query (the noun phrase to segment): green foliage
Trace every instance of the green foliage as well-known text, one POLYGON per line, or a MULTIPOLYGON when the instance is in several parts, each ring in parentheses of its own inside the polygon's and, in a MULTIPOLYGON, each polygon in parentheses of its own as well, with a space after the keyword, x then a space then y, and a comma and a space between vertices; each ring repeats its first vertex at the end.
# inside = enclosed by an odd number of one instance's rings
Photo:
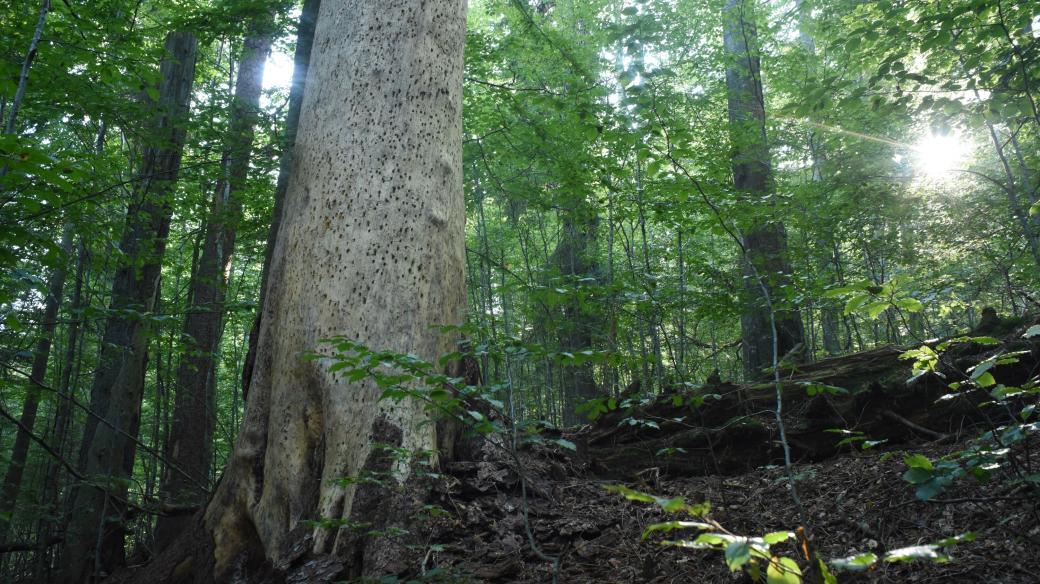
POLYGON ((869 439, 863 432, 844 429, 839 429, 835 428, 826 430, 827 432, 839 434, 845 436, 837 442, 835 446, 854 445, 859 445, 864 451, 874 447, 888 442, 888 439, 874 440, 869 439))
POLYGON ((876 318, 885 311, 891 309, 902 310, 912 313, 922 312, 924 305, 918 300, 908 295, 908 292, 900 287, 901 280, 896 277, 881 285, 875 285, 868 282, 850 286, 843 286, 830 289, 822 296, 826 298, 846 298, 844 315, 861 312, 872 318, 876 318))
MULTIPOLYGON (((922 500, 933 499, 961 479, 969 477, 980 483, 988 484, 1001 478, 1012 485, 1035 482, 1021 470, 1016 449, 1025 445, 1040 429, 1034 419, 1037 403, 1040 398, 1040 378, 1035 376, 1020 385, 1011 386, 1000 383, 994 375, 999 366, 1015 365, 1026 351, 998 351, 965 371, 967 380, 947 383, 952 392, 940 399, 954 399, 966 392, 985 392, 989 399, 982 403, 981 407, 996 407, 1006 410, 1019 412, 1017 418, 1007 425, 991 429, 969 442, 967 448, 955 451, 934 462, 919 454, 908 455, 904 460, 908 468, 901 478, 915 487, 915 495, 922 500)), ((904 359, 915 359, 914 369, 916 378, 928 373, 945 378, 939 368, 956 369, 944 357, 944 352, 956 345, 966 343, 990 346, 999 344, 998 340, 987 337, 958 337, 935 345, 935 350, 926 345, 902 354, 904 359)))
MULTIPOLYGON (((681 530, 693 530, 700 532, 692 539, 660 540, 660 544, 690 549, 703 549, 721 551, 727 565, 732 572, 744 571, 753 582, 761 582, 763 566, 766 584, 802 584, 804 569, 795 558, 778 554, 772 547, 787 542, 795 543, 800 553, 807 553, 800 543, 804 535, 791 531, 775 531, 757 537, 734 535, 708 516, 711 508, 708 502, 691 505, 687 504, 680 498, 664 498, 634 490, 622 485, 610 485, 605 490, 619 494, 631 501, 654 504, 663 511, 671 513, 685 513, 700 518, 696 521, 679 520, 655 523, 646 527, 642 535, 643 540, 654 534, 663 534, 681 530)), ((838 579, 832 571, 860 572, 874 569, 880 562, 895 563, 922 560, 942 563, 951 561, 945 550, 960 543, 975 541, 976 534, 968 532, 930 544, 913 546, 891 550, 880 557, 870 552, 826 561, 818 557, 803 559, 816 563, 816 568, 827 583, 837 583, 838 579)), ((930 461, 919 455, 907 456, 907 464, 914 464, 913 468, 932 468, 930 461)))

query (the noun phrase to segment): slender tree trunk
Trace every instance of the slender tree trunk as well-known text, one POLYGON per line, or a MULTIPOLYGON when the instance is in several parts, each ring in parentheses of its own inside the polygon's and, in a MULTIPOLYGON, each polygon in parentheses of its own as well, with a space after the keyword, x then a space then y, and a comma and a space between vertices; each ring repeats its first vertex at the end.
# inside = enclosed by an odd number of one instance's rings
MULTIPOLYGON (((215 354, 220 343, 227 281, 226 276, 234 251, 238 226, 242 217, 241 191, 247 179, 259 110, 264 68, 272 44, 270 15, 263 14, 253 25, 251 34, 245 38, 231 111, 231 124, 225 159, 225 177, 217 185, 205 229, 204 241, 198 267, 190 281, 191 299, 181 338, 184 349, 177 371, 172 425, 165 448, 165 458, 170 462, 161 478, 160 493, 163 500, 174 505, 202 504, 208 493, 200 487, 209 484, 213 435, 216 420, 214 378, 216 363, 215 354)), ((160 548, 169 543, 191 520, 188 515, 161 516, 156 523, 155 542, 160 548)))
POLYGON ((293 166, 293 159, 302 103, 307 79, 317 17, 320 8, 321 0, 304 0, 298 26, 293 75, 286 118, 285 134, 274 198, 274 207, 265 250, 265 255, 261 273, 257 314, 249 334, 249 345, 245 358, 242 381, 243 397, 247 397, 253 369, 255 365, 257 343, 270 274, 271 263, 275 245, 281 222, 285 197, 293 166))
MULTIPOLYGON (((74 280, 74 286, 68 313, 72 319, 69 325, 58 389, 60 396, 57 401, 52 430, 52 443, 56 451, 62 456, 66 454, 72 406, 70 399, 73 393, 72 381, 78 355, 82 349, 80 332, 82 328, 82 310, 85 306, 83 291, 84 273, 87 261, 87 248, 82 238, 79 243, 74 280)), ((38 530, 38 541, 45 542, 52 536, 55 526, 58 522, 59 492, 61 483, 62 467, 54 461, 49 461, 46 469, 41 498, 45 510, 53 515, 41 518, 38 530)), ((50 549, 38 551, 36 579, 43 582, 49 570, 50 549)))
MULTIPOLYGON (((67 339, 58 385, 58 398, 52 423, 51 442, 58 454, 64 457, 68 449, 69 431, 72 419, 72 402, 75 392, 73 384, 74 374, 82 357, 82 347, 83 310, 89 303, 84 295, 84 279, 90 254, 84 237, 79 239, 74 281, 74 287, 68 312, 71 320, 68 326, 67 339)), ((39 519, 37 539, 41 546, 36 557, 36 579, 41 582, 49 578, 53 553, 56 549, 46 545, 62 521, 59 492, 66 475, 63 467, 54 460, 49 460, 45 470, 41 496, 42 505, 48 514, 39 519)), ((99 158, 103 154, 107 138, 107 124, 102 120, 99 125, 95 141, 95 153, 99 158)))
POLYGON ((679 225, 676 230, 678 279, 678 320, 677 327, 678 343, 675 367, 680 378, 684 380, 686 376, 686 276, 684 257, 683 232, 679 225))
MULTIPOLYGON (((727 60, 726 78, 731 139, 734 147, 733 162, 734 186, 754 202, 764 198, 773 188, 770 156, 766 132, 764 100, 760 75, 760 66, 751 0, 727 0, 723 15, 724 43, 727 60)), ((787 257, 787 237, 783 222, 767 218, 760 218, 744 233, 743 242, 746 253, 744 275, 748 303, 741 321, 746 373, 752 377, 757 376, 771 361, 773 346, 769 309, 754 275, 762 278, 775 308, 779 355, 785 355, 804 339, 803 327, 798 312, 785 306, 783 289, 790 280, 791 269, 787 257)))
MULTIPOLYGON (((661 341, 658 323, 661 322, 659 305, 656 296, 655 287, 647 287, 650 309, 647 316, 653 361, 653 377, 645 380, 646 390, 651 391, 655 388, 662 389, 663 381, 663 363, 661 341)), ((650 262, 649 247, 646 225, 644 193, 641 168, 637 162, 635 175, 637 198, 637 205, 641 242, 641 246, 644 274, 646 279, 650 286, 656 285, 656 279, 650 262)))
POLYGON ((26 91, 29 73, 33 62, 36 56, 39 44, 45 25, 47 16, 51 5, 50 0, 43 0, 40 5, 38 20, 31 38, 29 47, 23 61, 16 90, 4 123, 4 134, 13 134, 15 130, 15 124, 18 112, 26 91))
MULTIPOLYGON (((611 356, 617 353, 618 347, 617 333, 618 325, 617 295, 615 287, 615 269, 614 246, 615 222, 614 213, 615 199, 615 192, 614 188, 608 188, 607 197, 607 240, 606 244, 607 270, 608 311, 607 350, 611 356)), ((606 394, 616 396, 619 389, 618 368, 611 362, 606 365, 607 376, 606 384, 606 394)))
MULTIPOLYGON (((0 541, 5 540, 9 529, 11 516, 14 511, 21 485, 30 443, 30 435, 26 430, 30 431, 34 428, 38 410, 40 393, 38 384, 45 384, 51 346, 59 309, 63 296, 66 277, 66 269, 64 265, 58 265, 51 274, 40 328, 40 334, 34 353, 31 367, 29 385, 20 418, 20 427, 16 435, 0 496, 0 541)), ((60 245, 67 255, 71 255, 72 241, 72 228, 66 225, 60 245)))
POLYGON ((80 583, 101 572, 108 572, 123 559, 123 531, 122 521, 136 444, 130 437, 136 437, 139 423, 148 337, 147 320, 127 316, 126 311, 149 312, 154 305, 159 271, 169 229, 172 195, 179 170, 194 71, 197 42, 191 33, 176 32, 168 35, 165 46, 166 55, 160 68, 159 102, 155 104, 157 112, 152 128, 154 143, 145 148, 137 189, 127 213, 126 225, 120 246, 124 254, 113 283, 111 306, 113 313, 106 322, 100 361, 92 385, 90 407, 105 423, 89 417, 80 451, 80 462, 85 474, 100 483, 96 485, 79 484, 71 495, 73 514, 66 533, 63 582, 80 583))

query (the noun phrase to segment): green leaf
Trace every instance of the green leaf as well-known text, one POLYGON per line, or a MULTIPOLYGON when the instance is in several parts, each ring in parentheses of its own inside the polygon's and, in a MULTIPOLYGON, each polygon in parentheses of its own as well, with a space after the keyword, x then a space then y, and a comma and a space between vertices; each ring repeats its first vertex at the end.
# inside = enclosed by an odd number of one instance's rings
POLYGON ((732 572, 738 571, 751 559, 751 548, 748 541, 745 539, 741 541, 735 541, 726 546, 725 555, 726 562, 732 572))
POLYGON ((666 512, 675 512, 683 510, 686 506, 685 501, 680 497, 675 497, 673 498, 655 498, 655 502, 666 512))
POLYGON ((800 568, 793 559, 785 557, 771 559, 767 571, 767 584, 801 584, 802 580, 800 568))
POLYGON ((947 547, 966 542, 971 542, 976 540, 978 536, 975 532, 967 532, 952 537, 946 538, 935 543, 934 545, 942 547, 947 547))
POLYGON ((915 496, 922 501, 926 501, 930 500, 943 491, 949 485, 951 481, 950 477, 933 477, 932 479, 919 484, 915 492, 915 496))
POLYGON ((978 385, 983 388, 992 386, 996 384, 995 379, 991 373, 986 372, 981 375, 975 380, 978 385))
POLYGON ((1023 337, 1030 338, 1040 336, 1040 325, 1033 325, 1028 328, 1023 337))
POLYGON ((887 301, 879 301, 868 304, 864 309, 870 318, 875 318, 877 317, 892 305, 892 304, 887 301))
POLYGON ((631 489, 623 485, 608 485, 603 488, 609 492, 618 493, 627 499, 632 501, 652 503, 654 502, 654 496, 631 489))
POLYGON ((905 457, 904 461, 909 467, 923 469, 927 471, 933 471, 934 467, 931 461, 926 457, 920 454, 913 454, 905 457))
POLYGON ((921 312, 925 306, 917 299, 907 297, 909 298, 903 298, 895 301, 894 305, 899 308, 907 311, 913 313, 921 312))
POLYGON ((568 440, 562 438, 558 438, 551 441, 562 447, 568 449, 572 451, 576 451, 576 445, 572 442, 568 440))
POLYGON ((666 532, 681 529, 695 529, 704 530, 713 529, 712 525, 706 523, 689 521, 670 521, 650 525, 644 531, 642 535, 642 539, 646 539, 651 533, 658 532, 666 532))
POLYGON ((921 484, 933 479, 933 472, 919 468, 911 468, 902 475, 903 480, 912 484, 921 484))
POLYGON ((824 584, 838 584, 838 580, 828 567, 826 563, 821 559, 817 559, 818 567, 823 578, 824 584))
POLYGON ((858 310, 868 302, 870 301, 872 295, 866 294, 861 294, 856 296, 851 297, 847 302, 844 309, 844 314, 848 315, 858 310))
POLYGON ((878 561, 878 557, 872 552, 865 553, 838 559, 831 560, 830 565, 838 570, 851 571, 857 572, 866 570, 878 561))
POLYGON ((854 292, 858 292, 862 291, 862 288, 858 286, 844 286, 830 289, 825 291, 822 295, 823 298, 839 298, 854 292))
POLYGON ((974 367, 970 369, 971 373, 970 378, 973 380, 977 380, 990 369, 995 365, 995 361, 991 359, 981 362, 974 367))
POLYGON ((719 546, 726 545, 738 538, 732 535, 717 533, 704 533, 697 537, 692 543, 709 546, 719 546))
POLYGON ((13 331, 18 331, 23 330, 22 325, 15 314, 8 314, 5 318, 4 323, 5 327, 10 329, 13 331))
POLYGON ((782 542, 795 537, 794 532, 788 531, 780 531, 764 534, 763 539, 767 544, 771 545, 782 542))

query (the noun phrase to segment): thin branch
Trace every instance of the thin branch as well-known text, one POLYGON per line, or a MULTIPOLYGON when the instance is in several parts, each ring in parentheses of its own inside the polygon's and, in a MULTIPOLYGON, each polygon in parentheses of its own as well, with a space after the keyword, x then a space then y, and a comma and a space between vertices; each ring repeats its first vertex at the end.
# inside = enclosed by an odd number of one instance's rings
POLYGON ((13 423, 26 435, 34 442, 44 449, 47 453, 64 466, 69 473, 80 481, 85 481, 86 477, 80 473, 56 451, 40 437, 33 432, 32 429, 27 427, 3 408, 4 407, 0 406, 0 415, 13 423))

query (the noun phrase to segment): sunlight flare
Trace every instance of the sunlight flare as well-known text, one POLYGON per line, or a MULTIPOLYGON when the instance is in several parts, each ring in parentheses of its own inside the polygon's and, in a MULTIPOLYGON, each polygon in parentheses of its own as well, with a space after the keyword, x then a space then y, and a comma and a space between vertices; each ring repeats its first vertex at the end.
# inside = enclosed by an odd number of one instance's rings
POLYGON ((930 131, 913 145, 913 159, 914 165, 918 172, 928 178, 935 179, 946 179, 963 167, 970 153, 970 146, 958 133, 950 133, 942 134, 930 131))

